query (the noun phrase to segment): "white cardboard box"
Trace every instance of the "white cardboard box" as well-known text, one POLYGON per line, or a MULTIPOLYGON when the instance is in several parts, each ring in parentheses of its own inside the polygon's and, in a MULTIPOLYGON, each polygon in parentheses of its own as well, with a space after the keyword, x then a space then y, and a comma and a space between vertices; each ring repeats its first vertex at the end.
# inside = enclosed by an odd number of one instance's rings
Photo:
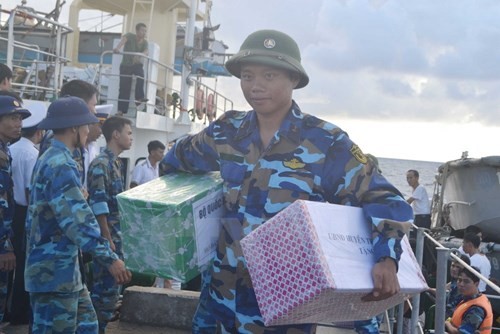
POLYGON ((364 217, 361 208, 298 200, 244 238, 241 243, 261 313, 266 326, 305 323, 321 323, 368 319, 400 303, 411 294, 418 293, 428 288, 406 237, 402 241, 403 254, 399 263, 398 277, 401 289, 400 293, 383 301, 373 302, 364 302, 360 299, 373 289, 371 271, 374 264, 370 225, 364 217))

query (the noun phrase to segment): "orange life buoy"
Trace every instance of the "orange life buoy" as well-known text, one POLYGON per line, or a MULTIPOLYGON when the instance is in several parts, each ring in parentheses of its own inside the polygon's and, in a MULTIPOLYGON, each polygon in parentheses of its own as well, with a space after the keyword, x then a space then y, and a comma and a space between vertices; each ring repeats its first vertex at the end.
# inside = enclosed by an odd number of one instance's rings
POLYGON ((199 88, 198 88, 196 93, 195 104, 195 111, 199 120, 203 119, 204 113, 205 113, 204 106, 204 93, 203 89, 199 88))
POLYGON ((214 100, 214 94, 212 93, 210 93, 207 98, 207 115, 209 122, 212 122, 214 120, 215 116, 215 112, 214 107, 215 107, 214 100))

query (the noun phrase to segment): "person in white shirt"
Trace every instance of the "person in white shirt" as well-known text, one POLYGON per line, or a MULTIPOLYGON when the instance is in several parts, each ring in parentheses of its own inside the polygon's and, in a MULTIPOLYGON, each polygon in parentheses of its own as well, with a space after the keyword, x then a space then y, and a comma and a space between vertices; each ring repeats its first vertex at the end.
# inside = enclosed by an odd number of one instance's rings
POLYGON ((165 145, 158 140, 154 140, 148 143, 148 157, 136 165, 132 173, 132 177, 130 185, 130 188, 132 188, 152 180, 159 177, 159 172, 158 167, 159 163, 163 158, 165 151, 165 145))
POLYGON ((99 123, 89 127, 89 134, 86 142, 82 150, 84 167, 84 178, 83 187, 87 190, 87 172, 89 169, 90 164, 94 159, 100 152, 99 145, 98 147, 97 139, 101 136, 102 132, 101 128, 103 123, 109 116, 109 111, 107 111, 107 105, 103 106, 95 106, 96 114, 94 115, 99 119, 99 123))
MULTIPOLYGON (((487 278, 491 277, 490 276, 491 270, 491 264, 489 260, 485 255, 481 253, 479 249, 481 241, 480 237, 473 233, 467 233, 464 237, 462 246, 464 251, 470 258, 470 265, 479 268, 480 273, 487 278)), ((486 283, 482 279, 479 283, 478 290, 483 293, 486 289, 486 283)))
POLYGON ((408 184, 412 187, 413 191, 411 197, 406 200, 412 206, 414 214, 414 224, 420 227, 426 228, 430 228, 431 223, 430 208, 430 204, 428 195, 426 190, 423 186, 419 184, 419 175, 418 171, 414 170, 408 170, 406 176, 408 184))
POLYGON ((24 286, 25 250, 25 223, 28 205, 28 190, 34 166, 38 157, 38 150, 37 146, 41 141, 45 131, 37 129, 37 125, 44 119, 47 113, 47 107, 41 102, 26 106, 32 115, 23 120, 22 126, 21 137, 19 140, 10 146, 10 150, 12 159, 12 175, 14 186, 14 197, 15 203, 12 230, 13 228, 13 246, 16 259, 16 265, 15 274, 12 287, 12 292, 10 312, 10 321, 12 325, 28 324, 30 317, 30 303, 29 294, 25 291, 24 286))
MULTIPOLYGON (((480 239, 481 242, 482 240, 482 230, 476 225, 468 225, 464 230, 464 235, 470 233, 477 235, 480 239)), ((463 254, 468 256, 463 249, 463 246, 460 246, 458 250, 460 254, 463 254)))

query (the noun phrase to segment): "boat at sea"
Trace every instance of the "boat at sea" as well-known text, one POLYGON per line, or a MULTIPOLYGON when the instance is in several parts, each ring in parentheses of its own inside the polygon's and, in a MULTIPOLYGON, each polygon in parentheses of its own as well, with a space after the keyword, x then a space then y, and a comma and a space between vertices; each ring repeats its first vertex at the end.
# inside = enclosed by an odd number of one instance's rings
POLYGON ((500 201, 500 156, 489 156, 480 158, 463 158, 447 162, 439 167, 437 181, 436 197, 433 208, 434 227, 448 226, 454 230, 462 230, 471 225, 477 225, 489 241, 500 242, 499 228, 500 224, 500 209, 498 205, 500 201))
POLYGON ((487 285, 486 293, 492 305, 494 314, 493 330, 497 332, 500 328, 500 291, 498 287, 500 280, 500 221, 500 162, 500 156, 489 156, 477 158, 468 158, 468 152, 463 152, 462 157, 455 160, 448 161, 439 166, 436 172, 431 207, 431 229, 424 235, 423 250, 423 264, 428 274, 428 280, 436 281, 440 275, 446 276, 448 266, 446 262, 440 266, 439 255, 440 251, 445 251, 456 254, 458 249, 462 246, 465 229, 472 225, 479 227, 482 232, 481 252, 487 256, 491 264, 491 271, 489 279, 493 285, 487 285))

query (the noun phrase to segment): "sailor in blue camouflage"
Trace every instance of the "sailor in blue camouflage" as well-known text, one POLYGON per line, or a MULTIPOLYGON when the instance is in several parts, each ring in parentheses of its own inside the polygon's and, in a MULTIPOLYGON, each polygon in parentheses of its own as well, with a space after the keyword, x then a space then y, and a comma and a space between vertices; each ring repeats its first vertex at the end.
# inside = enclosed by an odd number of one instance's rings
POLYGON ((178 171, 197 173, 219 170, 224 181, 225 217, 208 283, 203 286, 198 310, 193 321, 193 333, 215 333, 219 325, 225 333, 314 333, 316 324, 265 327, 259 309, 239 241, 279 212, 298 199, 361 207, 372 224, 374 256, 377 263, 373 269, 375 288, 371 297, 386 298, 398 291, 396 264, 402 253, 400 242, 409 228, 412 211, 397 189, 382 176, 374 165, 339 127, 302 112, 291 96, 293 89, 304 87, 309 81, 300 63, 300 53, 296 44, 290 37, 277 31, 265 30, 249 35, 238 53, 226 63, 226 69, 240 79, 243 94, 253 108, 250 112, 229 111, 198 134, 180 139, 164 158, 160 166, 162 174, 178 171), (377 275, 383 271, 392 280, 386 281, 377 275), (390 288, 384 292, 385 284, 380 282, 390 282, 390 288), (268 131, 274 123, 276 130, 268 131), (386 273, 387 265, 392 269, 386 273))
MULTIPOLYGON (((0 233, 0 256, 5 257, 9 255, 13 256, 13 249, 11 241, 12 233, 12 222, 14 205, 13 188, 13 183, 11 175, 11 170, 10 153, 7 144, 0 140, 0 216, 1 220, 0 233)), ((5 311, 5 307, 7 299, 7 287, 9 271, 2 268, 0 272, 0 322, 2 321, 5 311)))
MULTIPOLYGON (((82 150, 81 148, 75 148, 77 149, 73 150, 72 155, 73 159, 77 162, 77 165, 79 173, 82 183, 83 183, 85 170, 84 172, 84 166, 82 150)), ((54 135, 52 131, 48 130, 45 134, 40 145, 39 156, 41 156, 52 144, 53 138, 54 140, 54 135)))
MULTIPOLYGON (((132 142, 130 120, 114 116, 104 122, 102 128, 107 144, 106 148, 91 162, 87 177, 88 181, 89 203, 100 224, 102 235, 110 241, 113 250, 123 259, 122 240, 117 199, 117 195, 125 190, 121 170, 121 162, 118 156, 124 149, 129 149, 132 142)), ((112 277, 106 269, 98 263, 93 263, 93 285, 91 291, 91 298, 98 317, 100 332, 104 332, 108 322, 113 318, 119 298, 121 286, 117 285, 112 277)))
MULTIPOLYGON (((107 221, 116 252, 123 260, 122 241, 120 228, 116 195, 124 190, 120 167, 120 162, 109 149, 105 149, 101 154, 96 157, 89 167, 88 178, 89 202, 95 215, 97 216, 103 214, 109 215, 107 221)), ((116 285, 113 279, 109 274, 105 267, 100 266, 98 263, 93 263, 93 285, 91 289, 91 295, 94 306, 98 315, 100 326, 105 327, 105 323, 113 316, 119 296, 120 286, 116 285)))
POLYGON ((27 242, 27 254, 25 276, 25 285, 30 297, 33 314, 33 333, 97 333, 98 329, 97 316, 92 306, 88 290, 82 282, 78 259, 79 249, 91 253, 96 261, 116 274, 117 280, 124 281, 127 274, 124 264, 110 248, 108 241, 101 236, 98 224, 84 196, 77 164, 72 157, 72 150, 82 142, 88 134, 88 124, 99 121, 89 111, 83 100, 75 97, 66 97, 55 101, 49 106, 47 118, 38 125, 40 129, 55 129, 55 135, 51 145, 36 163, 30 188, 28 215, 26 224, 27 242))
POLYGON ((3 321, 7 299, 7 287, 9 274, 15 267, 16 260, 11 240, 13 234, 12 229, 12 222, 14 214, 14 207, 13 184, 11 166, 11 157, 8 145, 9 142, 20 137, 21 133, 22 120, 32 114, 22 107, 19 101, 12 96, 2 95, 0 98, 0 322, 3 321))

